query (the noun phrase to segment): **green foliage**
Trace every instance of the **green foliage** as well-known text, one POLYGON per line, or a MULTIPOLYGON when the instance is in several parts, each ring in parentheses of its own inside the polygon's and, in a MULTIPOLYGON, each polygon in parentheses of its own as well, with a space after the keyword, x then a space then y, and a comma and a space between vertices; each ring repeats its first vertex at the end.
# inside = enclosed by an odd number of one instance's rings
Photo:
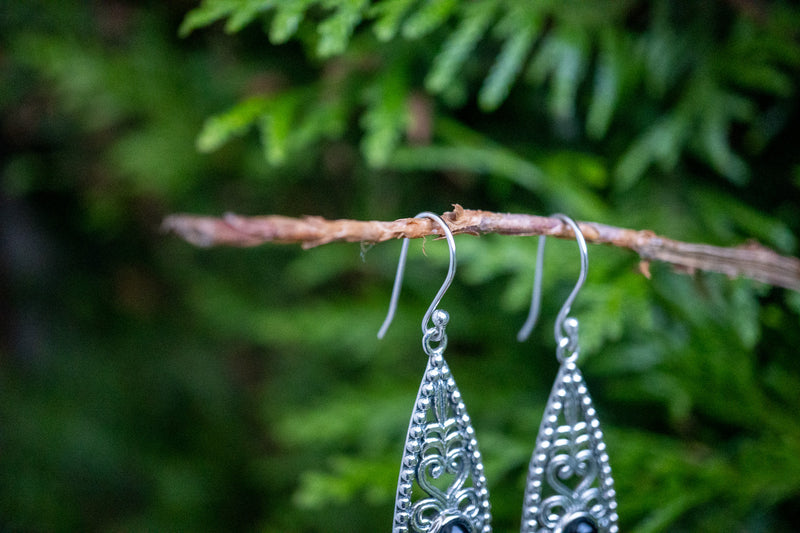
POLYGON ((403 131, 408 123, 409 119, 406 109, 406 101, 407 89, 406 84, 407 76, 405 72, 408 67, 403 61, 395 61, 393 65, 367 89, 365 96, 366 110, 362 116, 361 123, 365 133, 361 143, 361 148, 365 158, 369 163, 375 166, 381 166, 385 165, 400 140, 403 131))
POLYGON ((300 110, 300 102, 309 96, 309 91, 304 89, 299 91, 286 92, 274 98, 254 97, 227 112, 207 119, 197 140, 197 148, 204 153, 214 151, 224 144, 232 137, 241 135, 254 125, 259 129, 265 159, 271 164, 276 165, 285 163, 289 156, 297 154, 319 140, 339 136, 344 128, 343 118, 337 102, 320 102, 300 110))
MULTIPOLYGON (((11 2, 0 17, 0 317, 0 531, 383 531, 390 521, 403 435, 424 364, 418 323, 444 276, 448 250, 437 240, 412 243, 399 312, 385 340, 374 338, 386 309, 400 245, 334 244, 306 251, 290 246, 199 250, 157 231, 161 217, 174 212, 306 215, 387 220, 455 204, 504 212, 566 212, 578 219, 653 231, 671 238, 732 247, 753 238, 786 254, 798 254, 800 166, 797 149, 800 10, 790 3, 449 0, 328 1, 206 0, 186 14, 186 2, 11 2)), ((572 310, 580 322, 582 367, 603 423, 617 485, 623 531, 793 531, 800 497, 800 370, 796 362, 800 295, 716 274, 676 272, 664 264, 638 265, 633 252, 591 245, 589 277, 572 310)), ((478 431, 489 480, 496 532, 517 530, 526 467, 556 367, 552 323, 578 272, 575 242, 548 241, 541 320, 527 344, 513 342, 529 302, 537 239, 495 235, 480 237, 457 236, 459 271, 442 304, 450 313, 448 359, 478 431)))
POLYGON ((496 26, 495 32, 504 42, 499 54, 483 84, 479 96, 479 102, 484 109, 491 110, 496 109, 504 99, 522 67, 539 29, 539 21, 535 14, 531 14, 522 8, 510 9, 505 16, 496 26))
POLYGON ((485 33, 494 17, 496 5, 490 2, 475 2, 470 4, 463 10, 460 23, 450 34, 436 57, 426 78, 426 88, 434 93, 444 93, 452 84, 457 83, 456 76, 459 70, 463 67, 485 33))
MULTIPOLYGON (((418 64, 429 63, 424 85, 432 94, 440 94, 449 102, 462 102, 466 84, 483 79, 476 101, 488 112, 499 108, 525 69, 524 83, 545 89, 550 118, 571 138, 581 115, 585 115, 585 131, 590 138, 603 139, 620 110, 622 99, 644 84, 653 108, 661 117, 636 126, 626 137, 630 147, 620 155, 615 172, 618 189, 627 190, 655 164, 664 172, 672 171, 687 150, 729 181, 741 184, 749 178, 749 169, 730 142, 733 131, 742 124, 757 130, 752 94, 786 99, 796 89, 787 70, 797 66, 800 49, 784 20, 796 20, 797 14, 777 7, 764 21, 737 17, 729 36, 714 42, 705 21, 716 15, 708 5, 676 7, 665 1, 653 3, 648 27, 633 33, 624 24, 632 8, 628 2, 594 2, 572 5, 492 0, 462 3, 445 0, 418 2, 399 0, 370 5, 365 1, 321 3, 323 17, 317 22, 311 15, 312 2, 288 2, 274 11, 272 2, 232 2, 228 0, 206 0, 188 15, 180 31, 185 34, 227 17, 226 30, 233 33, 258 17, 272 18, 272 42, 283 42, 293 35, 314 47, 319 58, 361 53, 355 29, 371 24, 377 40, 399 45, 403 39, 417 41, 426 36, 431 44, 414 48, 418 64), (468 56, 481 48, 497 49, 496 58, 486 57, 489 67, 464 69, 468 56), (316 25, 317 32, 295 33, 302 20, 316 25), (440 48, 433 60, 428 62, 430 45, 440 48), (689 19, 688 29, 680 28, 689 19)), ((398 125, 384 127, 379 135, 371 127, 377 120, 374 108, 365 113, 366 140, 361 144, 366 158, 377 166, 384 166, 400 132, 398 125), (380 141, 384 147, 378 155, 375 146, 380 141)), ((399 77, 389 53, 381 60, 387 64, 373 73, 374 77, 399 77)), ((396 86, 389 96, 395 107, 410 96, 413 86, 396 86)), ((359 99, 352 99, 347 107, 349 114, 359 113, 359 99)), ((238 105, 248 108, 249 100, 238 105)))

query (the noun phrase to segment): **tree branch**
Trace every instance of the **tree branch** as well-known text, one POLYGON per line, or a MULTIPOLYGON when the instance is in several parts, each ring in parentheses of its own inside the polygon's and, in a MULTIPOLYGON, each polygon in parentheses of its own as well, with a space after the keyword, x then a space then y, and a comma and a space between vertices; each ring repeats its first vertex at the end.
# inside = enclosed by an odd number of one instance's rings
MULTIPOLYGON (((406 218, 392 221, 329 220, 314 216, 295 218, 280 216, 245 217, 229 214, 221 218, 177 214, 165 218, 162 228, 197 246, 256 246, 266 242, 300 243, 304 249, 338 241, 375 243, 400 238, 419 238, 429 235, 441 235, 441 230, 429 219, 406 218)), ((800 259, 783 256, 754 242, 731 248, 681 242, 661 237, 650 231, 625 229, 592 222, 580 222, 579 226, 587 242, 627 248, 637 252, 642 260, 642 273, 648 276, 649 261, 666 262, 689 274, 698 270, 722 273, 732 277, 741 276, 772 285, 800 291, 800 259)), ((575 238, 570 228, 557 219, 523 214, 507 214, 465 209, 456 204, 453 210, 442 215, 453 233, 479 235, 493 233, 522 236, 544 235, 568 239, 575 238)))

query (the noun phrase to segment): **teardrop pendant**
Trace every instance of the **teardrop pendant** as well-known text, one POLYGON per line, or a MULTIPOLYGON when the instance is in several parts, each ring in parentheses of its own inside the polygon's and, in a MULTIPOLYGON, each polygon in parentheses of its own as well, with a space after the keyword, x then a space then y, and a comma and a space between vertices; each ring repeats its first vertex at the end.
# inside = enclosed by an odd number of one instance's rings
POLYGON ((492 533, 489 498, 481 456, 473 427, 460 393, 444 359, 441 345, 431 352, 414 406, 405 443, 398 483, 393 526, 393 533, 492 533), (415 497, 417 491, 423 492, 422 496, 415 497))
POLYGON ((563 361, 549 398, 529 467, 523 506, 521 533, 618 533, 616 494, 602 431, 582 375, 575 363, 575 356, 563 361))

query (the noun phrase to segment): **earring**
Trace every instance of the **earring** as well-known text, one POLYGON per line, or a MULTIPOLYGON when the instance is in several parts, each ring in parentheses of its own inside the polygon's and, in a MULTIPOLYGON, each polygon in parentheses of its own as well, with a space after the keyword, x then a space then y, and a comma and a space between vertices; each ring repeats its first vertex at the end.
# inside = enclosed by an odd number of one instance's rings
MULTIPOLYGON (((582 375, 576 365, 579 352, 577 319, 568 316, 570 308, 585 280, 588 267, 588 254, 585 240, 577 224, 567 216, 556 213, 554 217, 571 226, 579 246, 581 257, 581 270, 579 280, 558 314, 555 324, 555 335, 560 368, 548 400, 529 466, 523 505, 521 533, 618 533, 616 495, 602 430, 582 375)), ((540 236, 537 254, 536 271, 531 309, 525 324, 518 334, 518 340, 523 341, 528 337, 538 316, 541 288, 541 278, 545 236, 540 236)))
MULTIPOLYGON (((423 349, 428 356, 428 362, 415 402, 405 442, 398 481, 392 533, 491 533, 491 516, 483 464, 474 430, 461 395, 443 355, 447 344, 445 329, 450 317, 446 311, 437 309, 438 304, 454 278, 456 264, 454 239, 450 229, 438 215, 425 211, 414 218, 429 218, 440 226, 447 240, 450 256, 447 277, 424 316, 422 323, 423 349)), ((378 334, 382 339, 394 316, 403 276, 409 241, 404 239, 388 314, 378 334)))

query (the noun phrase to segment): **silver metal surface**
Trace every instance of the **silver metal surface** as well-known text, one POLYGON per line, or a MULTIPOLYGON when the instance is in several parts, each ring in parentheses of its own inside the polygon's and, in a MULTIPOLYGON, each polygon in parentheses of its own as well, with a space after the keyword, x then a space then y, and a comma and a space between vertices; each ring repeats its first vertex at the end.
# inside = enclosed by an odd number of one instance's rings
MULTIPOLYGON (((568 316, 572 305, 586 278, 588 267, 588 253, 585 240, 577 224, 565 214, 553 215, 572 227, 580 249, 581 269, 579 279, 557 316, 554 331, 560 368, 548 400, 529 466, 524 497, 521 529, 521 533, 565 533, 579 530, 576 526, 580 522, 582 530, 600 533, 619 533, 616 495, 607 451, 599 421, 583 378, 576 365, 579 352, 577 319, 568 316)), ((539 240, 536 271, 530 314, 517 339, 524 340, 529 335, 538 316, 543 261, 544 237, 539 240)))
MULTIPOLYGON (((450 285, 455 275, 456 265, 456 253, 455 242, 452 233, 446 223, 436 214, 429 212, 421 212, 413 218, 429 218, 438 224, 442 229, 446 238, 449 250, 449 266, 446 278, 423 317, 422 324, 422 332, 424 335, 428 328, 428 323, 433 312, 436 308, 450 285)), ((377 335, 380 340, 384 337, 393 319, 397 306, 402 285, 409 243, 410 239, 406 238, 403 242, 389 307, 386 317, 377 335)))
POLYGON ((524 498, 521 533, 560 533, 577 516, 590 516, 597 526, 597 532, 618 533, 616 495, 602 430, 583 378, 574 361, 569 360, 562 363, 549 398, 530 463, 524 498))
MULTIPOLYGON (((436 533, 444 531, 447 525, 455 521, 468 528, 469 533, 488 533, 492 532, 489 498, 481 455, 472 425, 460 392, 443 356, 447 338, 444 332, 446 319, 437 333, 437 327, 429 329, 423 340, 429 359, 414 406, 407 434, 398 482, 394 516, 393 533, 436 533), (438 346, 431 347, 432 337, 439 337, 438 346)), ((437 309, 434 313, 434 322, 441 322, 436 315, 444 312, 437 309)))

